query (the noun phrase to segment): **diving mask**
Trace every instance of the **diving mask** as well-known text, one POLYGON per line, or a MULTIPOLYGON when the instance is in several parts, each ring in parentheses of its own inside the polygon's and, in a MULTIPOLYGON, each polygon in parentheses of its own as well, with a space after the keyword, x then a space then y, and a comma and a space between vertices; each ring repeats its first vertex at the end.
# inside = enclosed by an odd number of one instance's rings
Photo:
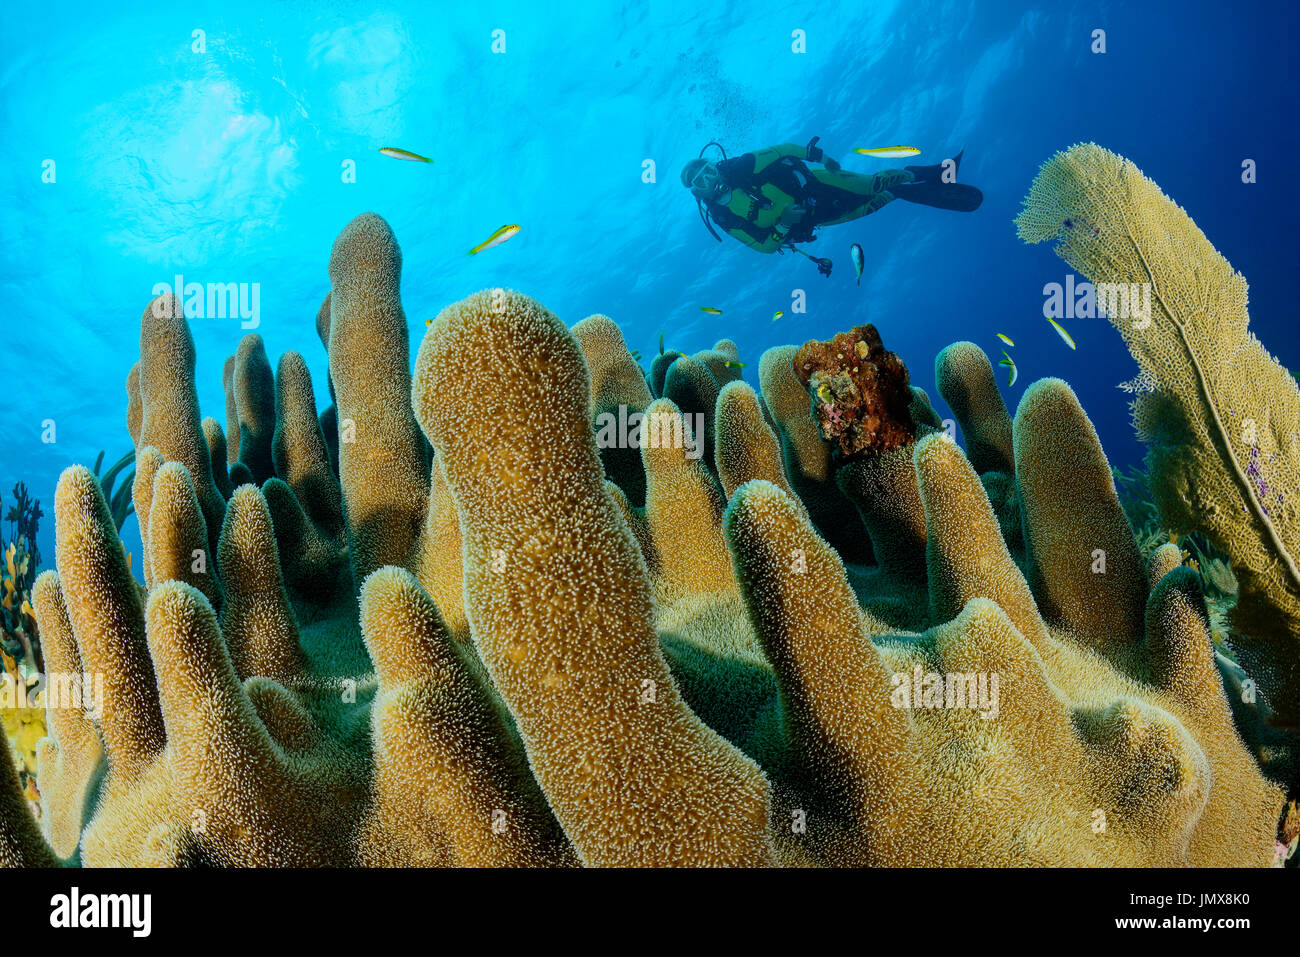
POLYGON ((690 192, 703 199, 714 199, 727 188, 716 166, 710 163, 705 163, 696 171, 689 184, 690 192))

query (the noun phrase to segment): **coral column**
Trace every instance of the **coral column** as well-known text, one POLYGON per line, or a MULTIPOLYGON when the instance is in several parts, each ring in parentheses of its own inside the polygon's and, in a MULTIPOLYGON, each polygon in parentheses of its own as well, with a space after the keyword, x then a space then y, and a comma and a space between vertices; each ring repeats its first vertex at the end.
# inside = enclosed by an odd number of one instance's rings
POLYGON ((419 351, 413 399, 416 414, 440 457, 457 504, 465 541, 465 598, 472 634, 488 671, 516 719, 538 783, 584 862, 593 865, 751 865, 772 862, 774 852, 768 833, 768 784, 759 767, 699 721, 680 698, 653 631, 650 594, 637 544, 607 494, 590 424, 588 375, 579 347, 559 319, 525 296, 496 289, 475 295, 443 311, 419 351))

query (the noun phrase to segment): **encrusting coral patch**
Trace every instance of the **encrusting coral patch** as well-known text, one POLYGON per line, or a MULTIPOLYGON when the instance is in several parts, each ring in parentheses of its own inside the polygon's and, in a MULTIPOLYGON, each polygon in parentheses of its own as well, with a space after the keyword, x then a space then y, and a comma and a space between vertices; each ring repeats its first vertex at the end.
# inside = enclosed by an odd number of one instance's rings
POLYGON ((796 352, 792 360, 796 376, 811 395, 811 417, 816 421, 822 438, 832 443, 842 459, 849 459, 865 451, 880 453, 908 443, 914 437, 915 429, 909 410, 913 400, 907 370, 897 355, 885 349, 878 332, 873 325, 868 324, 837 335, 828 342, 808 341, 796 352))
MULTIPOLYGON (((801 383, 793 345, 767 351, 759 364, 760 395, 740 378, 737 345, 726 340, 692 357, 661 352, 644 376, 612 319, 594 315, 571 329, 539 303, 513 290, 486 290, 444 309, 425 334, 411 375, 397 241, 383 219, 366 213, 343 229, 330 258, 331 291, 315 322, 328 351, 333 415, 318 415, 305 361, 288 352, 273 375, 260 340, 247 337, 225 370, 227 429, 198 416, 193 343, 174 301, 157 299, 142 318, 141 361, 128 381, 128 428, 136 442, 135 502, 145 542, 143 585, 134 580, 99 484, 86 468, 67 469, 56 490, 57 570, 41 575, 33 596, 53 666, 102 679, 103 710, 53 710, 41 750, 42 822, 26 811, 8 755, 0 765, 0 865, 110 865, 1268 865, 1282 797, 1238 737, 1212 649, 1198 577, 1163 550, 1144 568, 1095 432, 1066 383, 1046 379, 1030 387, 1012 420, 980 350, 960 343, 939 357, 939 388, 958 416, 968 452, 951 439, 899 360, 859 329, 848 344, 885 369, 890 417, 854 414, 853 447, 834 455, 812 415, 822 381, 801 383), (645 418, 612 446, 597 440, 602 416, 622 405, 645 418)), ((862 363, 837 370, 861 391, 862 363)))

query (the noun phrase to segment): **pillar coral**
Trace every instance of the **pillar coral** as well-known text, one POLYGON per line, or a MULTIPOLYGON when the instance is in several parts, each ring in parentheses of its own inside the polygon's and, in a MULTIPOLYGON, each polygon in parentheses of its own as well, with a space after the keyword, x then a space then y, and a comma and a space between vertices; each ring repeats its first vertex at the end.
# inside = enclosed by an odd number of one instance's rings
MULTIPOLYGON (((968 451, 949 439, 920 390, 898 390, 916 438, 839 461, 819 434, 789 346, 767 351, 759 365, 762 400, 744 381, 720 381, 707 355, 661 362, 663 389, 645 388, 612 321, 597 316, 575 331, 519 292, 485 291, 446 308, 426 332, 411 376, 398 285, 401 256, 387 223, 368 213, 346 227, 330 256, 331 295, 317 317, 338 405, 335 436, 323 433, 305 363, 291 352, 256 404, 260 427, 240 429, 239 395, 225 433, 198 418, 192 341, 180 313, 145 311, 139 365, 128 382, 128 427, 137 443, 136 505, 145 534, 144 585, 134 580, 98 483, 84 467, 66 471, 56 492, 57 568, 39 578, 33 598, 53 665, 103 676, 103 714, 57 713, 39 750, 45 814, 39 829, 23 805, 6 755, 0 770, 0 864, 291 865, 1267 865, 1283 793, 1265 778, 1236 732, 1210 640, 1197 576, 1167 549, 1141 564, 1095 431, 1066 383, 1046 379, 1029 387, 1012 420, 973 345, 944 353, 938 386, 960 420, 968 451), (646 499, 634 502, 602 464, 592 424, 598 402, 627 398, 679 425, 681 412, 705 413, 707 454, 693 459, 684 440, 639 449, 646 499), (972 676, 974 699, 945 698, 952 676, 972 676), (1106 574, 1092 572, 1095 550, 1107 553, 1106 574), (202 575, 191 558, 208 548, 202 575)), ((228 379, 267 384, 251 346, 228 379)))

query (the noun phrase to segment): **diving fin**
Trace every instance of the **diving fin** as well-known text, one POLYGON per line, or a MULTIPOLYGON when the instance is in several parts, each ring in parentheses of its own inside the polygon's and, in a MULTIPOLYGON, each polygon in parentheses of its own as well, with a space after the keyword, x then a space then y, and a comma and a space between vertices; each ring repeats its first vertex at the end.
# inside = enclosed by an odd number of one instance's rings
MULTIPOLYGON (((944 163, 925 166, 905 166, 904 169, 914 174, 914 183, 939 182, 944 172, 944 163)), ((964 152, 964 148, 952 157, 954 178, 959 171, 960 163, 964 152)))
POLYGON ((914 182, 890 187, 890 191, 897 198, 911 202, 954 211, 970 212, 979 208, 983 199, 983 193, 976 187, 961 183, 925 182, 914 182))

